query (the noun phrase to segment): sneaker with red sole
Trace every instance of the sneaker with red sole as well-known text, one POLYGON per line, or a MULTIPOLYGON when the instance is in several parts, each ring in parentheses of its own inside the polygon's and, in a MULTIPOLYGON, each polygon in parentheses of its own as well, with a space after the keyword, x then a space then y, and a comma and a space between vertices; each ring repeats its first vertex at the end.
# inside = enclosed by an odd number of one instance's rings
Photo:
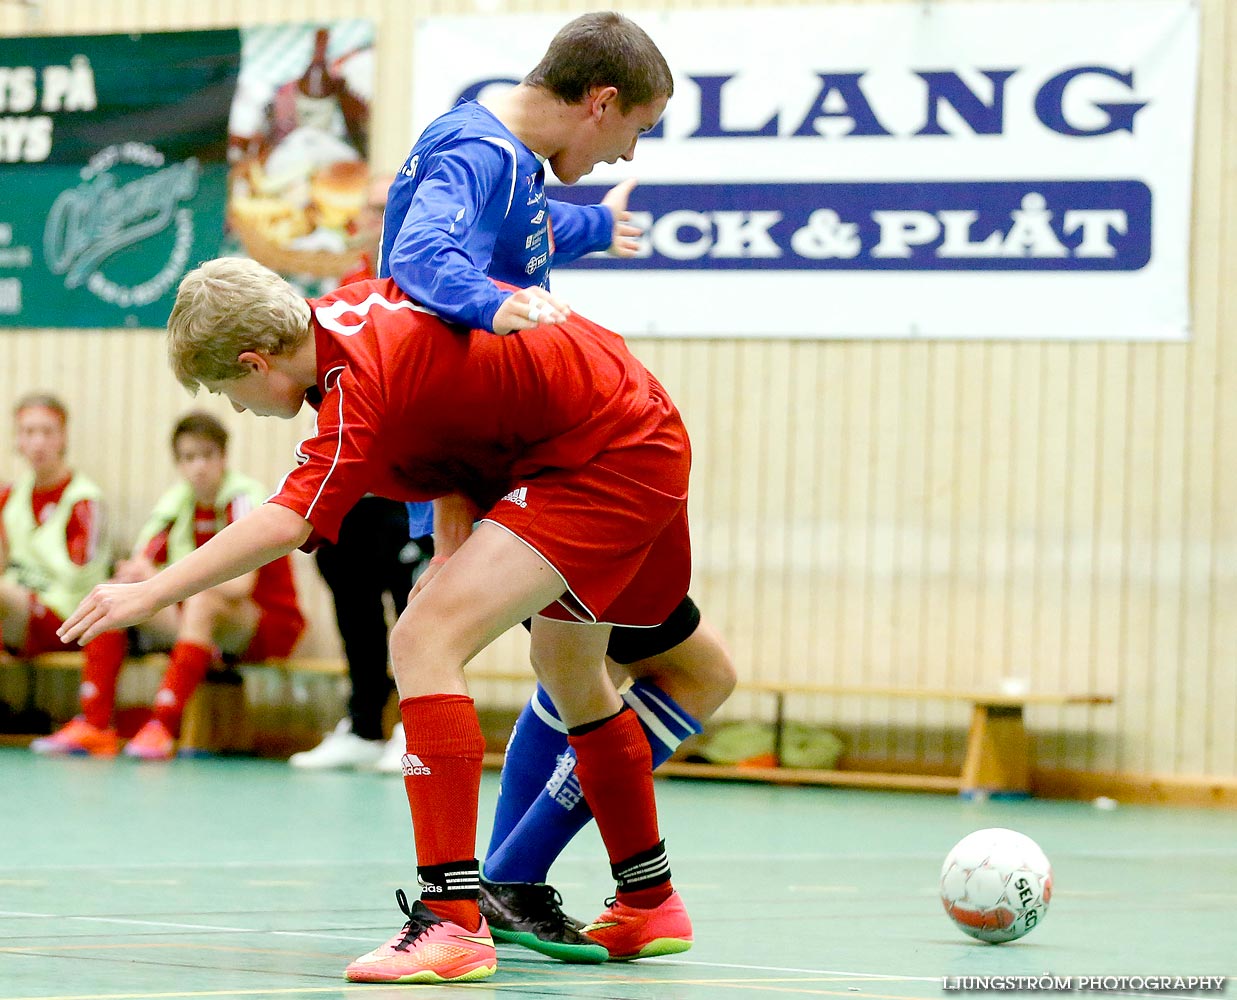
POLYGON ((692 925, 679 893, 675 892, 659 906, 651 909, 635 908, 613 899, 607 901, 608 909, 592 923, 582 928, 582 933, 606 947, 612 961, 625 961, 680 953, 690 949, 693 942, 692 925))
POLYGON ((152 718, 128 741, 123 751, 125 755, 145 760, 158 761, 169 760, 175 756, 175 740, 166 727, 157 719, 152 718))
POLYGON ((110 757, 118 752, 117 734, 115 728, 100 728, 91 724, 82 716, 78 716, 51 735, 34 740, 29 746, 33 752, 45 755, 88 755, 110 757))
POLYGON ((420 901, 409 907, 405 892, 396 890, 397 901, 407 920, 402 930, 383 945, 352 962, 345 971, 345 978, 351 982, 386 983, 438 983, 475 981, 492 976, 497 968, 496 950, 485 918, 481 916, 479 929, 472 933, 456 923, 440 918, 420 901))

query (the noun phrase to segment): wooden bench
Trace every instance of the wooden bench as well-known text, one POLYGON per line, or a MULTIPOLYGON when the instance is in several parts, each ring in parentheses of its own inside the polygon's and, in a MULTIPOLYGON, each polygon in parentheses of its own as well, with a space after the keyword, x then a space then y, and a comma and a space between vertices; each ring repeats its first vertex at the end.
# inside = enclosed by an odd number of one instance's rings
MULTIPOLYGON (((1029 738, 1025 728, 1024 711, 1027 706, 1105 706, 1115 702, 1109 694, 1032 692, 1013 694, 971 689, 942 689, 777 682, 740 682, 735 690, 770 697, 774 700, 774 762, 780 761, 788 716, 787 701, 803 697, 880 698, 902 700, 962 702, 972 707, 963 767, 958 775, 844 769, 828 770, 783 767, 754 767, 670 761, 659 770, 663 774, 789 783, 952 792, 967 794, 1023 795, 1029 793, 1032 768, 1029 738)), ((245 708, 243 690, 237 685, 203 685, 187 707, 182 732, 182 745, 193 748, 243 749, 245 708)), ((346 665, 337 658, 296 657, 253 664, 240 664, 240 669, 258 668, 281 671, 290 679, 297 674, 337 677, 346 675, 346 665)), ((26 661, 32 673, 39 670, 81 670, 81 653, 54 653, 26 661)), ((504 671, 470 668, 466 674, 472 682, 504 682, 533 685, 535 678, 528 671, 504 671)), ((130 662, 166 663, 164 654, 153 654, 130 662)), ((488 766, 501 766, 502 753, 486 754, 488 766)))
MULTIPOLYGON (((818 784, 857 787, 954 792, 970 796, 985 794, 1016 796, 1029 794, 1032 767, 1030 741, 1025 727, 1024 710, 1027 705, 1075 706, 1113 705, 1115 698, 1109 694, 1031 692, 1012 694, 970 689, 943 689, 778 682, 740 681, 735 690, 774 698, 774 767, 755 767, 671 761, 661 766, 659 774, 762 781, 789 784, 818 784), (810 696, 885 698, 904 700, 965 702, 972 706, 963 766, 958 776, 871 770, 831 770, 785 767, 780 764, 788 719, 787 702, 792 698, 810 696)), ((531 687, 536 680, 530 672, 466 670, 469 681, 510 681, 527 683, 531 687)), ((501 766, 502 754, 487 755, 487 761, 501 766)))
MULTIPOLYGON (((217 752, 244 752, 251 748, 247 709, 243 689, 234 673, 222 671, 224 683, 218 683, 219 676, 208 677, 209 684, 202 684, 187 703, 182 722, 180 744, 184 749, 217 752)), ((36 678, 39 671, 81 672, 85 655, 78 652, 45 653, 32 658, 14 661, 28 670, 27 693, 27 707, 32 707, 36 696, 36 678)), ((144 655, 127 657, 126 668, 145 667, 161 672, 166 669, 168 658, 166 653, 152 653, 144 655)))
POLYGON ((1030 741, 1025 727, 1024 710, 1028 705, 1074 706, 1112 705, 1114 697, 1108 694, 1030 692, 1015 694, 969 689, 941 689, 776 682, 740 682, 736 690, 771 696, 774 700, 774 761, 780 763, 787 716, 787 702, 789 698, 811 696, 881 698, 902 700, 963 702, 971 704, 971 717, 962 769, 958 775, 947 775, 865 770, 830 770, 782 767, 748 767, 672 762, 662 766, 665 773, 769 781, 779 783, 803 783, 876 788, 956 792, 967 796, 986 795, 1019 796, 1029 794, 1032 768, 1030 741))

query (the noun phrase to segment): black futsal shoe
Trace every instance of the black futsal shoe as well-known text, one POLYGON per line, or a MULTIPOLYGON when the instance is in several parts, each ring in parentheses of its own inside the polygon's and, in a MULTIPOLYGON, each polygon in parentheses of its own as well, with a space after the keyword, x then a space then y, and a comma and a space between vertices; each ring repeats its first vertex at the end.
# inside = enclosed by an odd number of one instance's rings
POLYGON ((495 883, 482 879, 479 906, 496 941, 515 943, 560 961, 571 963, 602 963, 610 957, 606 948, 580 931, 585 924, 563 913, 561 896, 552 886, 542 883, 495 883))

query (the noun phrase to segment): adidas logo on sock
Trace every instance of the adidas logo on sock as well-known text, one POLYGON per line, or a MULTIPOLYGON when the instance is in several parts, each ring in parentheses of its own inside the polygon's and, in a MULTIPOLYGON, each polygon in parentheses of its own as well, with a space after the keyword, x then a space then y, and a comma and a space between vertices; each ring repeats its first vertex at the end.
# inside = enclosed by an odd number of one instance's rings
POLYGON ((418 756, 414 754, 405 754, 401 760, 402 768, 404 776, 427 776, 432 774, 430 767, 424 764, 418 756))
POLYGON ((523 508, 527 508, 527 487, 518 487, 500 499, 511 502, 523 508))

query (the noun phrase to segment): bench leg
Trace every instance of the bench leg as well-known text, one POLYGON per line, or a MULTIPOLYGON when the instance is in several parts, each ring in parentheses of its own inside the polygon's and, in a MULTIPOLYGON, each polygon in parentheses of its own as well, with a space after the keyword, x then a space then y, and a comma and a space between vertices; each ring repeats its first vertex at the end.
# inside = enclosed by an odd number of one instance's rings
POLYGON ((31 659, 24 662, 25 667, 26 681, 24 704, 22 708, 23 713, 28 717, 37 709, 38 701, 38 682, 36 666, 31 659))
POLYGON ((965 761, 961 778, 961 793, 965 796, 980 794, 1019 797, 1028 795, 1030 784, 1030 749, 1021 706, 974 704, 965 761))
POLYGON ((207 677, 189 700, 182 720, 180 746, 183 751, 205 753, 247 752, 252 750, 253 742, 243 682, 239 675, 222 674, 207 677))
POLYGON ((784 748, 785 728, 785 694, 779 691, 776 695, 773 750, 773 767, 781 767, 784 748))

